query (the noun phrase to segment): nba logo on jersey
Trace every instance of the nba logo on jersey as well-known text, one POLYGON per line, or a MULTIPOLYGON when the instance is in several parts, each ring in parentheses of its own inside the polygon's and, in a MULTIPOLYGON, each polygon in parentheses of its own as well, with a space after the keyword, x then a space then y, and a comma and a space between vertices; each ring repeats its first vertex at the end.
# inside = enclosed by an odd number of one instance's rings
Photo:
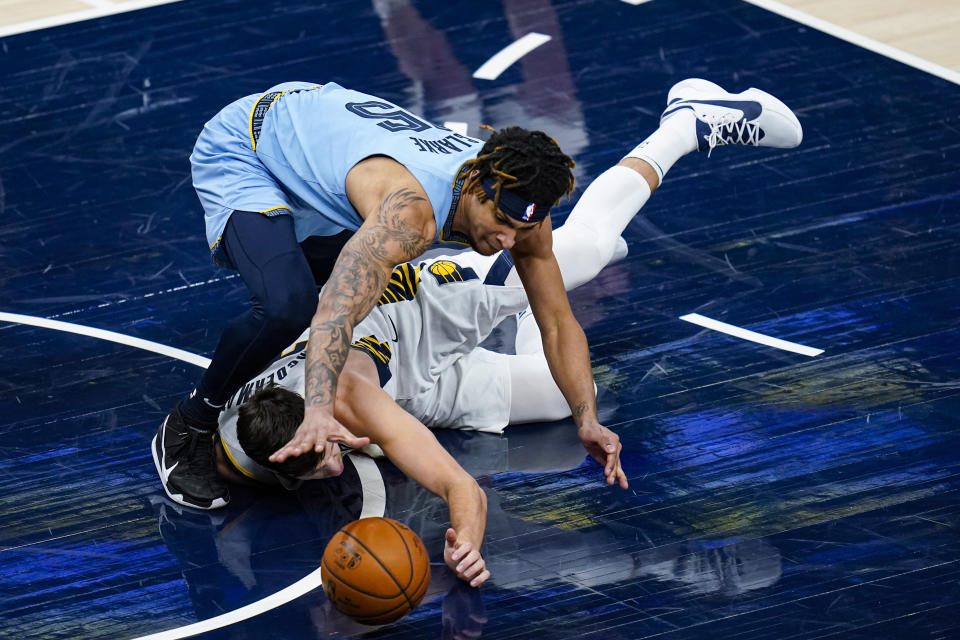
POLYGON ((523 217, 523 221, 529 221, 534 214, 536 207, 536 203, 530 203, 526 208, 523 217))

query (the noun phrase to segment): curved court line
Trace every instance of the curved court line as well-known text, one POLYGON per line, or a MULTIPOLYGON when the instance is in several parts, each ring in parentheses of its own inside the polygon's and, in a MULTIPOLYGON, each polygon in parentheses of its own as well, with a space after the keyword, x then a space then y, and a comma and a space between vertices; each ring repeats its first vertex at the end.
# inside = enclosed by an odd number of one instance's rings
MULTIPOLYGON (((321 571, 319 566, 316 570, 289 586, 256 602, 213 618, 170 630, 140 637, 134 640, 177 640, 227 626, 263 613, 287 603, 321 586, 321 571)), ((210 360, 192 353, 157 343, 105 330, 44 318, 4 312, 0 312, 0 321, 34 326, 78 334, 114 342, 169 356, 205 368, 209 365, 210 360)), ((384 516, 386 495, 383 479, 375 462, 366 456, 350 456, 361 482, 362 506, 360 518, 384 516)))
POLYGON ((376 517, 382 517, 385 511, 386 496, 383 478, 374 460, 362 455, 350 456, 361 482, 362 496, 362 508, 359 518, 376 517))
POLYGON ((765 335, 709 318, 696 313, 681 315, 680 319, 706 328, 725 333, 732 336, 788 351, 812 357, 822 354, 825 350, 810 347, 765 335))
POLYGON ((494 80, 505 70, 529 52, 551 40, 549 35, 532 32, 520 38, 491 57, 472 75, 475 79, 494 80))
MULTIPOLYGON (((185 626, 137 638, 133 640, 178 640, 224 627, 251 618, 292 601, 322 586, 321 567, 289 586, 260 600, 224 614, 185 626)), ((385 485, 376 463, 370 458, 363 456, 350 456, 360 479, 363 498, 363 505, 360 518, 383 516, 385 509, 385 485)))
POLYGON ((210 363, 210 359, 186 351, 158 343, 106 330, 44 318, 4 312, 0 312, 0 321, 34 326, 92 337, 142 349, 184 361, 206 369, 210 363))

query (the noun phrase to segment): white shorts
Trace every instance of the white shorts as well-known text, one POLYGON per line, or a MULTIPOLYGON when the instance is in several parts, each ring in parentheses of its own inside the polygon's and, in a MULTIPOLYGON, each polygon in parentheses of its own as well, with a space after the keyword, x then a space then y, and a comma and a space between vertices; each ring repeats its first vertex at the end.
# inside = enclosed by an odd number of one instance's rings
POLYGON ((510 356, 480 348, 476 348, 445 369, 441 374, 435 386, 428 392, 413 398, 398 401, 399 405, 422 421, 426 426, 434 428, 450 428, 499 433, 509 424, 511 401, 511 386, 510 371, 507 361, 510 356))

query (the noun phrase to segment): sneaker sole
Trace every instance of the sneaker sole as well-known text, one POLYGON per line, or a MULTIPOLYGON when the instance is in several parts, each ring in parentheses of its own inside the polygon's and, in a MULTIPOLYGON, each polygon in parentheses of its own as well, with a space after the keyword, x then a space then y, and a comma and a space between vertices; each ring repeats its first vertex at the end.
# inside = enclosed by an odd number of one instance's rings
POLYGON ((227 506, 228 502, 222 498, 217 498, 212 501, 206 506, 189 502, 183 494, 176 494, 171 492, 164 480, 163 469, 157 453, 158 449, 157 444, 158 437, 156 434, 151 443, 151 452, 154 463, 163 488, 166 495, 174 502, 181 505, 196 509, 205 510, 210 510, 220 508, 227 506))

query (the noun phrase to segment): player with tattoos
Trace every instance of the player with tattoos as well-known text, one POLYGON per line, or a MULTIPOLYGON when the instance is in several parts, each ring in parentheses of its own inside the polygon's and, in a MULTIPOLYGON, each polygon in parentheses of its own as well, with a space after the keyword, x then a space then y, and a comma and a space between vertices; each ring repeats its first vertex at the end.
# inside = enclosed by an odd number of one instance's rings
MULTIPOLYGON (((212 443, 219 412, 227 400, 309 325, 310 337, 305 358, 305 416, 293 439, 269 458, 278 463, 312 450, 333 458, 340 442, 357 448, 370 441, 355 435, 334 418, 338 379, 354 340, 353 329, 384 294, 396 265, 414 260, 435 242, 465 243, 484 256, 504 250, 508 265, 507 285, 523 284, 535 319, 549 371, 570 408, 585 448, 608 472, 619 465, 620 439, 599 423, 586 337, 571 311, 553 248, 549 209, 573 189, 572 162, 545 133, 513 127, 495 132, 485 143, 430 124, 384 100, 330 84, 287 83, 230 104, 205 125, 191 157, 194 184, 205 211, 208 241, 216 264, 237 270, 252 294, 253 306, 227 325, 207 370, 193 393, 174 407, 153 439, 153 456, 167 495, 186 506, 208 509, 224 506, 230 498, 225 483, 216 476, 212 443), (317 304, 317 285, 327 282, 317 304)), ((674 85, 658 130, 628 154, 623 163, 600 176, 590 188, 613 204, 615 224, 627 224, 675 160, 688 152, 728 144, 790 147, 800 143, 800 126, 786 105, 756 88, 734 95, 707 81, 693 79, 674 85)))

